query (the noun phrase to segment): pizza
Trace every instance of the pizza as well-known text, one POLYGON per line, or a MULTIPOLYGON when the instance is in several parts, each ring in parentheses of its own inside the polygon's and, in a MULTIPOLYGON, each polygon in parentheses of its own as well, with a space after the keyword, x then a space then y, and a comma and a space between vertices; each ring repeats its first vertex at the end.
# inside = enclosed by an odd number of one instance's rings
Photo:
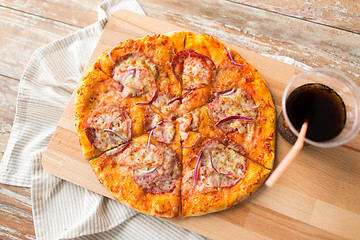
POLYGON ((84 156, 89 162, 98 179, 112 194, 120 202, 143 213, 161 217, 196 216, 227 209, 242 201, 260 187, 270 172, 274 162, 275 126, 275 109, 269 89, 257 70, 253 67, 236 52, 210 35, 183 31, 166 34, 156 34, 137 39, 126 40, 105 51, 89 68, 83 76, 76 91, 75 118, 77 132, 84 156))

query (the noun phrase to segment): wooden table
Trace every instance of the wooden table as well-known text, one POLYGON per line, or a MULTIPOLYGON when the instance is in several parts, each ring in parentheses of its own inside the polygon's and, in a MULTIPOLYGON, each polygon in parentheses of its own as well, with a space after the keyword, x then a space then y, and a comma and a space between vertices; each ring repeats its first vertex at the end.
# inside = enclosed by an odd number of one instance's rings
MULTIPOLYGON (((341 70, 360 85, 360 0, 322 1, 313 0, 275 1, 268 0, 250 1, 246 0, 218 1, 189 1, 137 0, 147 15, 179 26, 193 31, 210 34, 223 41, 263 54, 287 56, 313 67, 328 66, 341 70)), ((97 6, 103 0, 76 1, 34 0, 5 1, 1 0, 0 40, 1 44, 0 77, 0 159, 4 153, 10 133, 15 114, 16 99, 19 80, 33 51, 37 48, 76 31, 97 21, 97 6)), ((35 239, 32 217, 30 189, 0 184, 0 239, 35 239)), ((360 135, 343 147, 360 153, 360 135)))

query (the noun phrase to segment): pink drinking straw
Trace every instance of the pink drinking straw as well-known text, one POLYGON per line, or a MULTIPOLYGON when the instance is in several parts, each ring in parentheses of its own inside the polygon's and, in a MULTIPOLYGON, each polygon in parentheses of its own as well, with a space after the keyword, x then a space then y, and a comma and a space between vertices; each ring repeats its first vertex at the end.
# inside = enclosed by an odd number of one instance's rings
POLYGON ((283 160, 270 176, 266 182, 265 181, 265 186, 272 187, 284 171, 285 171, 292 161, 297 155, 301 150, 304 144, 305 137, 308 126, 308 121, 305 121, 302 126, 296 142, 287 154, 283 160))

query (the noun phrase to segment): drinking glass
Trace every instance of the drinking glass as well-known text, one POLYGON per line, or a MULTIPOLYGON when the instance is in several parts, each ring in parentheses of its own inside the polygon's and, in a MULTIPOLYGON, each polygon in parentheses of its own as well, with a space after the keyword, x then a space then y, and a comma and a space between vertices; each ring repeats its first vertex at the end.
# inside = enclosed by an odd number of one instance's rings
POLYGON ((332 139, 325 141, 313 141, 305 137, 305 142, 313 146, 326 148, 339 146, 344 144, 354 138, 360 130, 360 89, 353 81, 341 72, 330 68, 316 68, 314 69, 304 71, 293 78, 286 87, 282 99, 282 110, 284 118, 290 130, 297 136, 299 135, 299 131, 295 129, 289 118, 286 108, 286 101, 290 94, 297 88, 303 85, 313 83, 323 84, 336 92, 343 100, 346 110, 346 121, 343 129, 339 135, 332 139))

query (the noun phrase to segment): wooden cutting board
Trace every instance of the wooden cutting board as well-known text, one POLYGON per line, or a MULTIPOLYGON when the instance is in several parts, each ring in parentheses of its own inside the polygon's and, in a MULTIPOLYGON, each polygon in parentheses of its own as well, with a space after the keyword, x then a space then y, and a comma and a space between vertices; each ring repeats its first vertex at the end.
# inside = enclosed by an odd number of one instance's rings
MULTIPOLYGON (((346 146, 330 149, 320 149, 312 147, 306 147, 295 160, 288 170, 273 188, 262 187, 249 198, 237 205, 227 210, 199 217, 179 218, 167 220, 175 224, 213 239, 317 239, 321 238, 330 239, 359 239, 360 233, 360 143, 359 135, 353 142, 358 147, 346 146)), ((50 141, 42 160, 43 167, 49 173, 103 195, 112 198, 111 193, 100 184, 87 161, 83 158, 74 123, 74 95, 73 95, 50 141)), ((90 60, 89 65, 105 50, 122 41, 142 37, 148 34, 163 33, 184 29, 158 20, 122 10, 113 14, 106 26, 97 46, 90 60)), ((278 114, 281 109, 281 99, 282 93, 288 81, 301 70, 289 65, 260 55, 242 48, 231 46, 237 51, 257 69, 266 81, 272 94, 278 114)), ((285 155, 291 146, 277 134, 276 157, 275 167, 285 155)))

